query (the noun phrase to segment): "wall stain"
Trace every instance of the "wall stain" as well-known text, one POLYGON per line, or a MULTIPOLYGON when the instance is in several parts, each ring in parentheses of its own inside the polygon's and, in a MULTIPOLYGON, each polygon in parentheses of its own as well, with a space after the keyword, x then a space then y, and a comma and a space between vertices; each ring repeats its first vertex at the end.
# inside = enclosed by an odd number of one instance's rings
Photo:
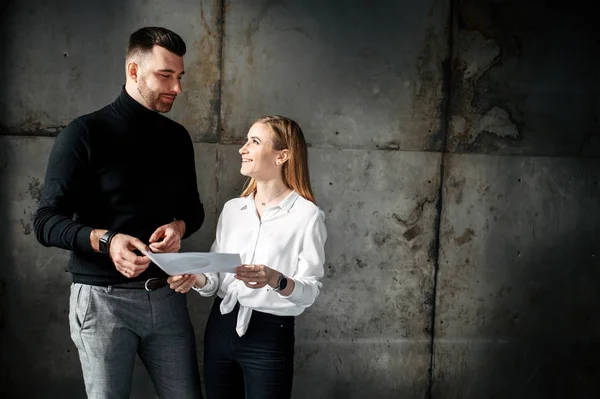
POLYGON ((467 228, 459 237, 454 238, 455 243, 459 245, 460 246, 472 240, 472 238, 475 234, 474 230, 470 228, 467 228))
POLYGON ((401 146, 399 142, 393 141, 389 141, 391 142, 376 145, 376 148, 380 150, 396 151, 400 150, 401 146))
POLYGON ((295 358, 295 367, 299 369, 306 367, 306 366, 314 356, 320 353, 320 349, 318 347, 310 351, 303 351, 297 354, 295 358))
POLYGON ((394 213, 392 214, 392 218, 398 223, 402 226, 406 228, 413 225, 418 222, 421 218, 426 204, 435 204, 436 200, 435 198, 425 198, 420 200, 415 208, 411 213, 406 219, 401 218, 398 214, 394 213))
POLYGON ((519 39, 513 32, 521 31, 526 24, 522 24, 524 18, 518 4, 498 4, 473 0, 462 0, 456 16, 458 28, 454 40, 455 44, 452 65, 450 113, 448 150, 452 152, 472 152, 493 153, 522 140, 525 128, 522 113, 514 101, 509 103, 487 93, 503 92, 508 82, 486 79, 492 69, 502 66, 503 60, 509 57, 519 57, 519 39))
POLYGON ((443 85, 442 60, 445 58, 446 50, 441 48, 440 45, 445 46, 445 40, 440 39, 433 28, 428 28, 424 41, 422 49, 417 59, 418 80, 413 85, 413 96, 412 113, 417 129, 421 130, 428 135, 426 146, 426 151, 441 151, 444 132, 442 131, 441 118, 441 107, 443 103, 443 85))
POLYGON ((38 203, 41 201, 42 197, 43 189, 43 185, 38 178, 34 177, 30 177, 30 179, 29 186, 26 192, 38 203))
POLYGON ((23 228, 24 235, 27 235, 31 234, 32 230, 32 228, 30 224, 24 221, 24 219, 20 219, 20 223, 22 228, 23 228))
POLYGON ((0 123, 0 135, 16 135, 30 137, 54 137, 67 126, 65 125, 51 123, 56 120, 46 112, 39 110, 32 110, 27 107, 23 103, 19 102, 18 109, 23 109, 25 113, 20 120, 17 125, 9 126, 0 123))
POLYGON ((402 234, 404 238, 408 241, 412 240, 416 237, 423 233, 423 228, 419 225, 414 225, 414 226, 407 230, 402 234))
POLYGON ((381 247, 385 245, 385 243, 392 237, 388 234, 380 233, 376 233, 372 235, 373 242, 379 247, 381 247))
POLYGON ((205 10, 204 2, 200 2, 200 14, 198 18, 201 28, 199 35, 190 45, 195 51, 188 51, 188 55, 195 53, 195 57, 187 67, 184 90, 181 96, 186 103, 185 108, 197 111, 182 113, 179 122, 187 127, 194 142, 207 142, 212 143, 217 142, 220 112, 221 76, 221 29, 222 21, 220 17, 221 13, 221 1, 213 0, 210 4, 210 10, 205 10))
POLYGON ((325 277, 330 278, 334 277, 336 274, 335 266, 331 263, 329 262, 324 263, 325 277))
POLYGON ((359 258, 357 257, 355 258, 356 264, 360 270, 361 269, 365 267, 366 266, 368 266, 359 258))
POLYGON ((463 199, 463 194, 466 183, 466 179, 465 177, 458 179, 453 176, 448 179, 447 188, 448 194, 455 197, 455 204, 461 204, 463 199))

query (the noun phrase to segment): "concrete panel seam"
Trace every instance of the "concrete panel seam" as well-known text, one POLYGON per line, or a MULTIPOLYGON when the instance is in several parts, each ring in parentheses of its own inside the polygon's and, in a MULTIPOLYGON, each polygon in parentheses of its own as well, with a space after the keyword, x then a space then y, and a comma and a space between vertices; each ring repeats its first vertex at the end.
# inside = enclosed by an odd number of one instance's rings
POLYGON ((216 216, 213 228, 215 232, 216 230, 218 219, 220 214, 219 205, 220 181, 219 177, 221 169, 220 166, 220 162, 221 158, 220 153, 220 146, 217 142, 215 150, 215 196, 216 200, 214 205, 215 207, 215 214, 216 216))
MULTIPOLYGON (((224 73, 224 46, 225 24, 226 0, 221 0, 220 3, 221 7, 217 19, 217 24, 220 28, 219 37, 220 39, 218 61, 220 70, 218 94, 219 92, 218 103, 217 128, 216 135, 218 144, 219 142, 220 144, 222 135, 223 101, 224 73)), ((218 148, 217 153, 218 155, 218 148)))
POLYGON ((0 126, 0 136, 10 136, 33 137, 56 137, 67 125, 61 125, 59 126, 49 126, 41 128, 29 130, 13 130, 9 129, 4 126, 0 126))
POLYGON ((434 249, 433 264, 434 268, 432 300, 430 324, 429 332, 430 336, 430 358, 428 371, 429 385, 426 394, 426 399, 433 399, 434 367, 434 354, 436 312, 438 281, 441 232, 441 222, 442 216, 445 156, 447 151, 448 133, 450 122, 450 105, 452 81, 452 59, 454 51, 454 41, 455 21, 454 16, 455 4, 455 0, 449 0, 449 4, 447 24, 448 28, 448 53, 447 58, 443 63, 443 95, 441 105, 440 120, 440 126, 442 146, 440 165, 439 171, 440 175, 436 208, 434 249))

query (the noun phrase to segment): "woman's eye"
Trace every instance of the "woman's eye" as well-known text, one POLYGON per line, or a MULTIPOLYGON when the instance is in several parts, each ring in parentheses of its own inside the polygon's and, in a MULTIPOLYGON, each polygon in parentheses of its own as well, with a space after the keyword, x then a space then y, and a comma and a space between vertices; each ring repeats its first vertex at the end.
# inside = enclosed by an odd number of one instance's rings
POLYGON ((170 76, 168 75, 160 74, 160 76, 164 78, 168 78, 170 76))
POLYGON ((258 140, 254 139, 253 142, 255 144, 259 144, 258 140))

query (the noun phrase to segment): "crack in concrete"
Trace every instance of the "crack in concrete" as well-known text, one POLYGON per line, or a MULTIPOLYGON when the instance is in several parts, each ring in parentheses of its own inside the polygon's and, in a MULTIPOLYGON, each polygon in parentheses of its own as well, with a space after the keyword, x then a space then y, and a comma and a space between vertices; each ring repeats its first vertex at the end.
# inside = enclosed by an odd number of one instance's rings
POLYGON ((407 219, 403 219, 395 213, 392 214, 392 218, 403 227, 408 228, 412 226, 420 220, 421 218, 426 204, 433 204, 436 202, 436 198, 431 198, 427 197, 418 202, 417 206, 415 208, 411 213, 407 219))

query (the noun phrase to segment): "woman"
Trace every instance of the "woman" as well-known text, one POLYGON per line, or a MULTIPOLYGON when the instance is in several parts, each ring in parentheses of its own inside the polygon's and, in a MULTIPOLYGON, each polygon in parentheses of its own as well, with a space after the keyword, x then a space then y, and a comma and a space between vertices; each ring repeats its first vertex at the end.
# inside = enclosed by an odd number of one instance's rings
POLYGON ((203 296, 210 296, 218 291, 206 328, 204 346, 204 363, 207 398, 244 398, 249 399, 290 398, 293 376, 294 334, 294 318, 314 303, 320 291, 323 269, 326 232, 323 213, 315 204, 309 181, 306 144, 301 130, 296 122, 281 116, 260 117, 249 130, 246 142, 241 150, 241 174, 250 178, 240 197, 227 202, 220 216, 212 252, 239 253, 244 264, 236 268, 236 273, 209 274, 171 279, 171 287, 185 293, 191 286, 203 296))

